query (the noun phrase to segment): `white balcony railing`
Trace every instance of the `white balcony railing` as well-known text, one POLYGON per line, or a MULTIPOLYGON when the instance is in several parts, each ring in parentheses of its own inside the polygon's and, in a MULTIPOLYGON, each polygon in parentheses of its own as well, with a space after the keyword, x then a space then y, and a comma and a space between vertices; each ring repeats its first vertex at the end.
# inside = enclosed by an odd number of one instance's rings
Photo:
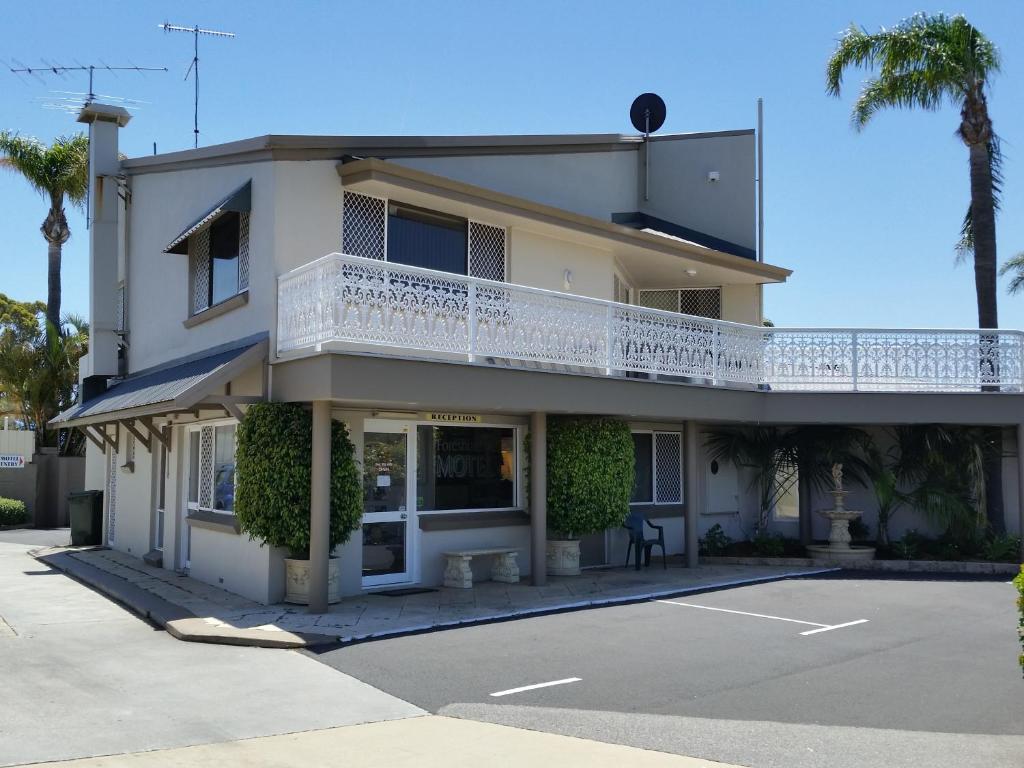
POLYGON ((466 360, 544 364, 613 375, 639 374, 686 378, 704 384, 775 390, 840 391, 1021 392, 1024 388, 1024 334, 1020 331, 807 328, 803 329, 767 328, 714 320, 340 254, 331 254, 279 277, 277 347, 279 355, 335 342, 466 360))

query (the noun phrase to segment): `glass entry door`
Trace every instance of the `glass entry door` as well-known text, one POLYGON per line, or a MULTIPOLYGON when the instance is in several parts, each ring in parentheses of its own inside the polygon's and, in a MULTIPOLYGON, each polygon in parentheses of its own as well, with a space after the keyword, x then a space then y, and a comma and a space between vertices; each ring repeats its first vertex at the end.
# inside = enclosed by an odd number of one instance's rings
POLYGON ((406 423, 368 420, 364 428, 363 483, 364 509, 362 529, 362 586, 373 586, 408 582, 413 580, 415 559, 414 544, 415 507, 414 474, 408 470, 413 464, 413 429, 406 423))

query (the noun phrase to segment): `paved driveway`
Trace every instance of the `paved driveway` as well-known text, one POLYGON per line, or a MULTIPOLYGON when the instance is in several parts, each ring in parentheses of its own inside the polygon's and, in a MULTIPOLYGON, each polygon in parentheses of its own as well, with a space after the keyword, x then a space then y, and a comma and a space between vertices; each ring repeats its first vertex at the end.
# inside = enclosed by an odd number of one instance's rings
POLYGON ((311 654, 321 661, 433 712, 526 727, 759 767, 842 766, 1020 766, 1024 748, 1024 684, 1019 675, 1013 588, 1004 581, 949 581, 864 577, 794 579, 673 599, 388 640, 311 654))
MULTIPOLYGON (((0 675, 4 702, 0 728, 0 766, 215 742, 419 715, 420 709, 294 652, 179 642, 103 597, 29 557, 26 552, 38 543, 0 543, 0 675)), ((7 531, 2 538, 18 538, 7 531)))

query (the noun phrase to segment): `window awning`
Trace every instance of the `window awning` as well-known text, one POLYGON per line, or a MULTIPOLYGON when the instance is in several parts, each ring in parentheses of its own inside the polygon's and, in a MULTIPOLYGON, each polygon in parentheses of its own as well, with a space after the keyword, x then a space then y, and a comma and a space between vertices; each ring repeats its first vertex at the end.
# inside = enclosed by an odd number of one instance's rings
POLYGON ((245 213, 251 211, 251 179, 233 192, 184 230, 164 248, 164 253, 188 254, 188 238, 211 224, 224 213, 231 212, 245 213))
POLYGON ((228 382, 266 359, 268 348, 266 334, 260 337, 247 339, 235 346, 204 356, 176 361, 157 369, 130 376, 115 384, 101 394, 83 403, 74 405, 48 422, 54 428, 81 427, 115 422, 119 420, 161 415, 194 408, 228 382))

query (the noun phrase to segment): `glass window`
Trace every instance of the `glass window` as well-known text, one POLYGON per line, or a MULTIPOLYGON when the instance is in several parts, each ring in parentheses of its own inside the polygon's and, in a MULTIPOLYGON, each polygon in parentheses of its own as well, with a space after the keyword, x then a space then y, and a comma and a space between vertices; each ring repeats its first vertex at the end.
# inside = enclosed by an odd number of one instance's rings
POLYGON ((364 512, 407 511, 407 478, 406 471, 407 435, 403 433, 385 433, 367 432, 364 436, 363 482, 364 490, 364 512))
POLYGON ((515 506, 516 464, 515 430, 511 428, 436 426, 422 425, 417 428, 417 480, 419 509, 429 511, 507 508, 515 506))
POLYGON ((222 216, 211 226, 210 237, 210 274, 211 306, 234 296, 239 292, 239 227, 240 221, 238 213, 229 213, 222 216))
POLYGON ((233 512, 233 505, 235 478, 235 425, 216 426, 214 445, 214 484, 213 505, 215 510, 220 511, 233 512))
POLYGON ((189 477, 188 502, 191 504, 198 504, 199 496, 200 437, 199 431, 193 431, 189 433, 189 462, 190 466, 189 477))
POLYGON ((796 469, 790 470, 781 470, 776 480, 782 490, 775 503, 774 515, 777 520, 784 521, 794 521, 799 520, 799 488, 798 473, 796 469))
POLYGON ((467 275, 467 220, 398 203, 390 203, 388 207, 387 261, 413 266, 467 275))
POLYGON ((633 433, 635 465, 635 474, 633 490, 630 501, 634 503, 653 503, 653 435, 649 433, 633 433))

